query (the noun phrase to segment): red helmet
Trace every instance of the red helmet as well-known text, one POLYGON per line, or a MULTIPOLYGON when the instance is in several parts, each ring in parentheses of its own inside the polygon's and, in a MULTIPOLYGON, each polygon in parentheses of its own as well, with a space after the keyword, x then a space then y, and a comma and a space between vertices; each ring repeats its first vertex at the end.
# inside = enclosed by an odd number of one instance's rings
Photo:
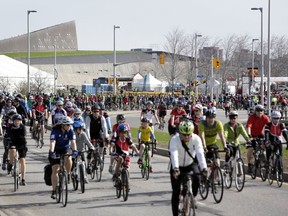
POLYGON ((38 96, 37 101, 43 101, 43 97, 42 96, 38 96))

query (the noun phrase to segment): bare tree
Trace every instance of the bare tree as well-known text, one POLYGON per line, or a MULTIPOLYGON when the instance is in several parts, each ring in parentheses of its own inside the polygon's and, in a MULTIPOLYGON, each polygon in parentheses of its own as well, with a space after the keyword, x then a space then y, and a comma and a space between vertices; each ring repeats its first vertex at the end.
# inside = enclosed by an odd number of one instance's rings
POLYGON ((15 92, 21 93, 21 94, 25 95, 27 93, 28 89, 27 81, 23 81, 25 80, 18 82, 20 83, 15 84, 15 92))
POLYGON ((50 92, 52 87, 49 81, 49 79, 46 75, 45 78, 40 72, 36 72, 33 77, 32 80, 31 86, 33 90, 37 93, 50 92))
POLYGON ((10 81, 8 77, 0 77, 0 91, 4 91, 9 92, 10 88, 9 89, 10 84, 11 86, 10 81))

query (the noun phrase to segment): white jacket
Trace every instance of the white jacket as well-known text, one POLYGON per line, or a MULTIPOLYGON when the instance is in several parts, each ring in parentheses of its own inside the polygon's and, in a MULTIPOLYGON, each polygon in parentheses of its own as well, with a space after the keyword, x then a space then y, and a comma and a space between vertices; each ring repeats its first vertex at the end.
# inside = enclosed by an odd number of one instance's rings
MULTIPOLYGON (((169 149, 170 153, 170 157, 173 170, 174 168, 185 167, 191 165, 193 162, 193 160, 186 151, 182 145, 178 132, 170 139, 170 147, 169 149)), ((189 149, 189 151, 193 157, 197 156, 198 162, 200 166, 201 170, 208 167, 207 166, 206 161, 202 144, 202 142, 199 136, 195 134, 192 134, 192 138, 189 140, 189 144, 187 145, 189 149)))

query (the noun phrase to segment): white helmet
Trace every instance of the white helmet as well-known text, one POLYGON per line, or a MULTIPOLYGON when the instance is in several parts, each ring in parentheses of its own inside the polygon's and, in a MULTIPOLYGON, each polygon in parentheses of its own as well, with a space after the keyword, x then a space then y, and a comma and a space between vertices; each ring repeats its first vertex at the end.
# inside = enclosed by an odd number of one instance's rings
POLYGON ((58 120, 57 125, 62 125, 60 124, 67 125, 72 125, 73 123, 73 122, 70 117, 66 116, 61 116, 58 120))
POLYGON ((203 110, 203 106, 200 104, 196 104, 194 108, 198 109, 202 111, 203 110))
POLYGON ((281 113, 278 111, 273 111, 271 114, 271 118, 281 118, 281 113))

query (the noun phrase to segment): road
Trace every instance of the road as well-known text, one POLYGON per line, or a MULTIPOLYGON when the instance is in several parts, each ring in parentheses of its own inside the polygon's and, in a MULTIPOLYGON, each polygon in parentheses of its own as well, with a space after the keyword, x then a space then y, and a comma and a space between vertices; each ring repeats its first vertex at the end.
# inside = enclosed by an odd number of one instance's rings
MULTIPOLYGON (((28 145, 29 151, 27 157, 27 186, 21 186, 17 192, 12 192, 13 188, 13 179, 1 170, 0 175, 0 215, 3 216, 7 215, 12 216, 17 215, 26 216, 67 215, 72 216, 81 215, 100 215, 107 216, 112 215, 116 216, 121 215, 172 215, 170 202, 171 196, 171 188, 168 170, 168 158, 156 155, 153 159, 153 166, 155 171, 148 181, 141 178, 139 169, 136 164, 137 158, 132 158, 131 171, 131 190, 128 199, 125 203, 122 198, 118 199, 116 197, 115 189, 112 184, 111 176, 108 172, 108 165, 106 160, 103 176, 103 180, 100 182, 91 181, 86 186, 86 190, 84 194, 79 191, 72 191, 72 184, 69 184, 69 194, 68 203, 65 209, 50 198, 51 187, 45 185, 43 178, 43 169, 47 161, 48 151, 49 135, 45 134, 45 144, 42 150, 35 147, 35 142, 28 137, 28 145)), ((286 200, 288 196, 288 185, 284 184, 280 189, 274 184, 270 187, 267 182, 263 182, 259 179, 251 180, 250 176, 246 176, 247 180, 243 192, 237 192, 234 186, 230 189, 224 191, 224 198, 220 204, 215 204, 212 194, 209 194, 208 199, 204 201, 197 195, 198 205, 197 214, 205 216, 220 215, 234 216, 245 215, 249 216, 262 215, 274 215, 281 216, 287 215, 286 200)), ((139 117, 138 113, 126 114, 127 120, 139 117)), ((4 152, 1 146, 0 153, 4 152)), ((113 120, 115 115, 111 114, 113 120)))

